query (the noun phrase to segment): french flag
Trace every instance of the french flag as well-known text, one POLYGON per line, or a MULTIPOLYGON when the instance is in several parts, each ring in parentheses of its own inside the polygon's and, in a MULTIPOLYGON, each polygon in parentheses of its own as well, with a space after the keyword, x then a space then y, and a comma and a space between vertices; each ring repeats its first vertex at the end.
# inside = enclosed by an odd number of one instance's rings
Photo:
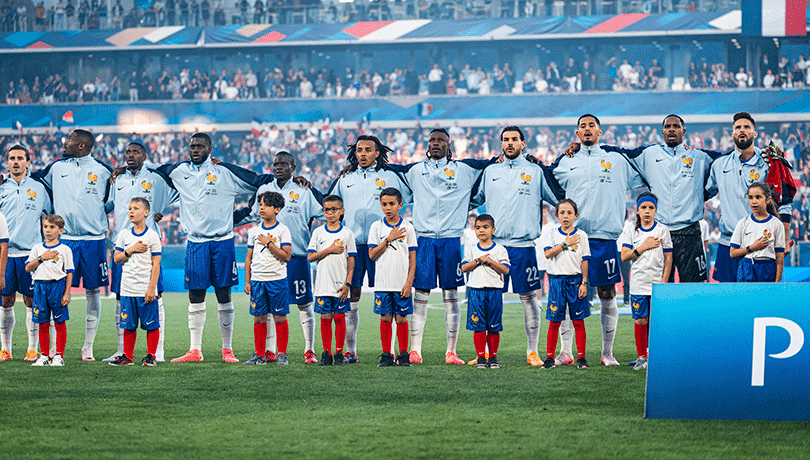
POLYGON ((807 0, 744 0, 742 4, 742 35, 770 37, 799 36, 806 36, 807 0))
POLYGON ((251 125, 251 130, 252 134, 258 137, 261 133, 262 129, 262 124, 260 119, 254 117, 252 122, 251 125))

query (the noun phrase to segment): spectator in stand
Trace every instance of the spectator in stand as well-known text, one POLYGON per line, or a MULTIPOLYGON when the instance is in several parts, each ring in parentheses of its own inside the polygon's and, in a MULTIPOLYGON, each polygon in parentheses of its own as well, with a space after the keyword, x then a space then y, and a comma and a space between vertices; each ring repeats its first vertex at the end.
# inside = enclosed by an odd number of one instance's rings
POLYGON ((445 92, 445 88, 443 88, 441 83, 443 76, 443 71, 440 69, 438 64, 433 64, 433 67, 428 74, 428 80, 430 87, 430 94, 441 94, 445 92))
POLYGON ((776 80, 776 78, 770 69, 767 69, 765 76, 763 78, 763 87, 767 89, 769 89, 773 87, 776 80))

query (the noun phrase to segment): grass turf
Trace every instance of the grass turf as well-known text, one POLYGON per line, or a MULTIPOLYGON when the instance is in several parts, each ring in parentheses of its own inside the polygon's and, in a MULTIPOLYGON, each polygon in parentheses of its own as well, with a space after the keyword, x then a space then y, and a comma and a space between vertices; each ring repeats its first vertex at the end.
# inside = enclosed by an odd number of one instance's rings
MULTIPOLYGON (((360 364, 329 368, 303 364, 303 339, 295 311, 291 316, 290 366, 244 366, 220 362, 221 341, 213 295, 209 295, 208 315, 203 345, 205 362, 117 368, 99 362, 83 363, 79 353, 83 340, 84 300, 73 299, 65 368, 33 368, 22 360, 27 342, 22 303, 16 305, 17 324, 14 334, 14 361, 0 363, 0 424, 3 428, 0 458, 253 458, 263 454, 284 458, 542 458, 574 453, 579 458, 807 458, 810 453, 807 423, 787 422, 648 420, 643 419, 645 374, 623 365, 635 357, 632 321, 625 315, 620 319, 615 349, 621 368, 598 367, 602 336, 598 316, 586 320, 590 369, 578 370, 573 366, 543 370, 526 365, 522 306, 506 304, 499 358, 501 370, 445 365, 443 307, 430 309, 423 348, 425 364, 404 368, 376 368, 380 348, 377 316, 371 313, 371 296, 365 295, 361 304, 359 347, 360 364)), ((184 294, 165 295, 167 319, 166 359, 182 355, 188 349, 187 302, 184 294)), ((237 357, 244 360, 252 353, 252 327, 245 296, 237 295, 234 346, 237 357)), ((114 302, 105 298, 95 352, 97 360, 110 355, 116 349, 112 325, 114 302)), ((463 359, 473 358, 472 334, 462 326, 458 350, 463 359)), ((135 362, 145 354, 145 332, 139 331, 135 362)), ((316 352, 320 353, 320 334, 316 331, 316 352)), ((441 304, 440 296, 434 294, 432 302, 441 304)), ((545 335, 539 339, 544 350, 545 335)))

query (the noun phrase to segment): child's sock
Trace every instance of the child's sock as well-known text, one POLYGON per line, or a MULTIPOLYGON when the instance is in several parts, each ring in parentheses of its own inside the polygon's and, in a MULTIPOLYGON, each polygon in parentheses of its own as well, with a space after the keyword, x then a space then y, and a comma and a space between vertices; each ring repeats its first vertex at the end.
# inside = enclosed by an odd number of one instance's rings
POLYGON ((64 356, 64 352, 66 344, 66 325, 64 321, 62 322, 55 323, 56 341, 56 354, 60 356, 64 356))
POLYGON ((487 338, 486 331, 475 331, 473 335, 475 349, 478 357, 484 357, 486 352, 487 338))
POLYGON ((356 355, 356 350, 357 334, 359 323, 359 315, 358 302, 351 302, 351 310, 345 314, 347 332, 346 335, 346 351, 351 354, 356 355))
POLYGON ((12 353, 12 341, 15 319, 14 309, 13 306, 9 308, 0 308, 0 339, 2 349, 12 353))
POLYGON ((188 317, 190 336, 190 350, 201 350, 202 335, 203 333, 206 317, 206 305, 204 301, 199 303, 190 303, 188 309, 188 317))
POLYGON ((400 354, 403 352, 407 352, 408 348, 409 329, 409 325, 407 319, 406 321, 397 323, 397 333, 398 347, 400 354))
POLYGON ((234 322, 234 309, 233 302, 218 303, 218 315, 220 324, 222 340, 222 348, 225 349, 232 350, 233 320, 234 322))
POLYGON ((254 346, 256 354, 261 357, 265 357, 265 351, 267 331, 267 322, 263 323, 254 323, 254 346))
POLYGON ((321 333, 323 348, 326 351, 331 355, 332 353, 331 349, 332 335, 332 322, 331 318, 327 319, 322 316, 321 319, 321 333))
POLYGON ((557 321, 549 321, 549 327, 547 337, 547 358, 555 358, 555 352, 557 344, 558 338, 558 333, 560 329, 561 322, 557 321))
POLYGON ((586 340, 586 333, 584 325, 584 320, 572 320, 575 332, 575 338, 577 349, 577 358, 585 358, 586 340))
POLYGON ((131 360, 133 360, 134 354, 134 349, 136 341, 137 333, 137 329, 132 330, 123 330, 123 342, 124 340, 123 348, 123 352, 125 356, 131 360))
MULTIPOLYGON (((391 353, 392 333, 392 322, 388 321, 380 320, 380 335, 383 353, 391 353)), ((399 336, 399 324, 397 330, 399 336)))
POLYGON ((49 356, 50 341, 50 322, 39 324, 39 330, 38 334, 40 343, 40 348, 42 355, 49 356))
POLYGON ((289 337, 289 324, 286 320, 282 322, 275 323, 277 334, 277 340, 278 352, 286 355, 289 337))
POLYGON ((335 331, 336 353, 343 351, 346 334, 346 329, 345 314, 334 314, 335 327, 335 331))
POLYGON ((648 330, 646 324, 635 324, 634 327, 635 336, 637 352, 639 357, 647 357, 648 335, 648 330))
POLYGON ((160 339, 162 335, 159 328, 147 332, 147 339, 146 337, 147 345, 147 354, 151 354, 152 356, 156 356, 159 346, 160 339))
POLYGON ((278 352, 277 345, 276 325, 274 321, 269 317, 268 320, 265 324, 266 324, 266 331, 265 350, 269 351, 275 354, 278 352))
POLYGON ((491 357, 496 357, 499 344, 500 336, 500 332, 487 332, 487 344, 489 348, 489 352, 491 357))

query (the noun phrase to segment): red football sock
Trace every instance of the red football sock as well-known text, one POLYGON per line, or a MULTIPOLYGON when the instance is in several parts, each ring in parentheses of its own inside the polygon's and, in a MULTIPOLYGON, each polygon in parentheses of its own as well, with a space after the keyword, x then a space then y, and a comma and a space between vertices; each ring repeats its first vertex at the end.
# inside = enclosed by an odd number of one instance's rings
POLYGON ((56 341, 56 354, 64 357, 64 352, 66 344, 66 325, 64 321, 55 323, 56 341))
POLYGON ((635 324, 634 330, 635 334, 636 345, 637 351, 639 357, 647 357, 648 335, 647 325, 635 324))
POLYGON ((157 351, 160 335, 160 331, 157 327, 156 329, 147 332, 147 336, 146 340, 147 346, 147 354, 151 354, 154 357, 156 354, 156 349, 157 351))
POLYGON ((584 320, 573 320, 573 324, 575 331, 575 338, 577 349, 577 358, 585 358, 586 340, 586 333, 584 325, 584 320))
POLYGON ((261 357, 265 357, 265 350, 267 331, 267 323, 265 322, 263 323, 254 323, 254 348, 257 356, 261 357))
POLYGON ((275 324, 276 327, 278 352, 286 355, 289 337, 289 324, 286 320, 275 324))
MULTIPOLYGON (((391 343, 393 331, 392 330, 392 322, 388 321, 380 320, 380 335, 383 353, 391 353, 391 343)), ((397 331, 399 337, 399 327, 397 331)))
POLYGON ((556 347, 558 342, 558 336, 561 322, 550 321, 547 336, 547 358, 554 358, 555 356, 556 347))
POLYGON ((332 335, 332 329, 331 318, 327 319, 322 316, 321 319, 321 332, 323 348, 326 351, 331 355, 332 353, 331 349, 332 335))
POLYGON ((487 338, 486 331, 476 331, 473 336, 475 349, 478 357, 484 357, 486 352, 487 338))
POLYGON ((499 344, 500 336, 500 332, 488 332, 487 337, 487 342, 489 347, 490 357, 496 357, 499 344))
POLYGON ((39 326, 39 335, 40 349, 42 354, 49 357, 50 339, 50 322, 45 323, 41 323, 39 326))
POLYGON ((123 334, 123 347, 124 355, 132 361, 134 354, 134 349, 136 341, 137 333, 137 329, 129 330, 124 329, 123 334))
POLYGON ((409 327, 408 321, 407 321, 397 323, 397 336, 398 346, 400 354, 408 350, 408 344, 410 332, 409 327))
POLYGON ((344 346, 346 331, 345 314, 334 314, 335 326, 335 338, 336 342, 335 347, 337 352, 335 353, 342 352, 344 346))

